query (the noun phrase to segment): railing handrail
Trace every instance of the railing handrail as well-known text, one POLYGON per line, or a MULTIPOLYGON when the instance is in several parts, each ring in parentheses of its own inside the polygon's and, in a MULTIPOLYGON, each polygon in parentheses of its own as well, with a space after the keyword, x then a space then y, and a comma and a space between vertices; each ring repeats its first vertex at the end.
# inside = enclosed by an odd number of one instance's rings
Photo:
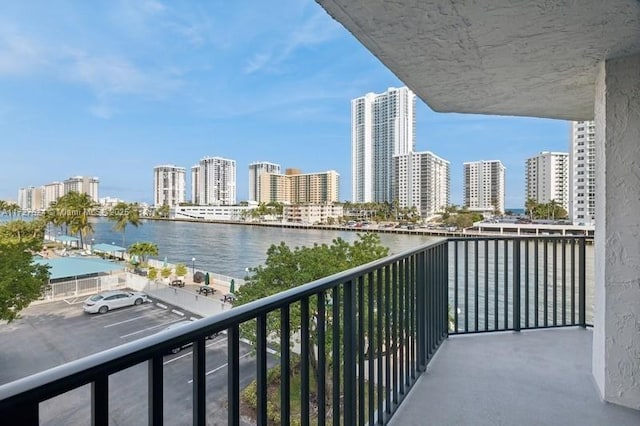
POLYGON ((112 374, 151 359, 159 353, 163 353, 186 342, 203 339, 208 335, 225 330, 232 326, 239 324, 334 287, 376 270, 392 264, 397 261, 425 251, 430 248, 445 244, 449 240, 444 239, 432 242, 335 274, 235 308, 175 329, 152 335, 34 374, 0 386, 0 410, 25 402, 34 400, 43 401, 92 382, 98 377, 107 374, 112 374))
POLYGON ((582 235, 488 235, 484 236, 472 235, 474 236, 462 237, 457 236, 455 237, 448 237, 447 240, 452 242, 455 241, 472 241, 476 240, 483 241, 487 240, 489 241, 518 240, 560 240, 564 239, 589 240, 593 240, 594 237, 582 235))

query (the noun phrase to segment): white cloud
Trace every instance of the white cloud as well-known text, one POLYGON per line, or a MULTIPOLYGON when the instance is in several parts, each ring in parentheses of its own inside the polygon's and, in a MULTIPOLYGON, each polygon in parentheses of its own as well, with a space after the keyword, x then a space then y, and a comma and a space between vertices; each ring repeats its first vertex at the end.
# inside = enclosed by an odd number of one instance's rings
POLYGON ((16 33, 6 32, 0 33, 0 75, 20 75, 33 72, 42 67, 46 62, 44 53, 35 41, 16 33))
POLYGON ((99 118, 105 119, 109 119, 113 116, 114 112, 111 108, 106 105, 102 104, 98 104, 93 106, 89 108, 90 113, 95 116, 99 118))
POLYGON ((333 40, 341 34, 339 25, 334 21, 328 17, 324 11, 319 10, 302 22, 302 24, 292 29, 288 29, 283 32, 283 39, 277 41, 270 47, 254 55, 248 62, 244 70, 245 73, 249 74, 267 69, 272 70, 279 65, 283 63, 293 54, 298 50, 322 44, 329 41, 333 40))

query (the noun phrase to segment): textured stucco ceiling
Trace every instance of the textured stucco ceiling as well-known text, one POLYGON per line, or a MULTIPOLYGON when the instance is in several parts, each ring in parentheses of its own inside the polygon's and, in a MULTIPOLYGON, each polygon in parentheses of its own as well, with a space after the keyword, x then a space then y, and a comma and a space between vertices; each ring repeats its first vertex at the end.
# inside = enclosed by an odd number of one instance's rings
POLYGON ((592 119, 594 108, 595 82, 598 63, 603 60, 640 52, 640 0, 574 0, 570 1, 504 0, 316 0, 323 7, 433 109, 437 111, 545 117, 565 119, 592 119))

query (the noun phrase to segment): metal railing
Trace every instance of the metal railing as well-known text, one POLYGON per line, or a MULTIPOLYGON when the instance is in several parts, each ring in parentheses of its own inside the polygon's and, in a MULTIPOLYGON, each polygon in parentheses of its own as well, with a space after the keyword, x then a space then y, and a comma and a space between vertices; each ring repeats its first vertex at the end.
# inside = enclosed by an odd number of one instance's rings
POLYGON ((268 320, 279 317, 280 417, 286 423, 291 417, 292 370, 300 370, 300 423, 366 424, 387 423, 447 335, 448 242, 443 241, 414 249, 265 298, 169 331, 154 335, 0 386, 0 416, 20 425, 40 424, 39 403, 87 384, 91 385, 91 420, 94 425, 108 425, 110 376, 137 364, 148 363, 148 389, 139 402, 148 404, 148 424, 163 425, 163 356, 173 348, 192 341, 192 401, 193 423, 200 426, 206 423, 205 338, 226 329, 228 345, 227 419, 223 420, 232 425, 240 424, 240 348, 241 328, 255 323, 256 348, 256 424, 267 424, 267 360, 275 335, 268 329, 268 320), (300 340, 300 357, 292 356, 291 344, 294 333, 300 340), (295 331, 291 315, 300 311, 299 331, 295 331), (315 354, 317 362, 309 362, 315 354), (318 409, 310 407, 313 400, 318 409))
POLYGON ((537 236, 533 237, 495 237, 449 238, 449 298, 450 314, 453 323, 449 334, 458 334, 493 331, 516 330, 564 326, 587 326, 586 284, 586 238, 576 236, 537 236))

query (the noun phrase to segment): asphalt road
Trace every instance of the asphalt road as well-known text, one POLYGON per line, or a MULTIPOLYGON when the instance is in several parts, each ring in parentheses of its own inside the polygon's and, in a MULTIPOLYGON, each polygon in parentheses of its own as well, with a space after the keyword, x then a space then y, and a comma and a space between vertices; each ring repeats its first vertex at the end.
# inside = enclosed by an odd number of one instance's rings
MULTIPOLYGON (((185 311, 153 301, 140 306, 129 307, 99 315, 85 314, 82 310, 81 300, 75 303, 59 302, 31 306, 23 312, 21 318, 9 324, 0 324, 0 385, 73 360, 159 332, 169 325, 185 318, 196 317, 185 311)), ((109 382, 110 425, 130 425, 147 424, 147 364, 143 363, 111 376, 109 382)), ((164 363, 164 401, 165 425, 192 425, 192 353, 189 347, 174 355, 166 355, 164 363)), ((206 359, 208 425, 222 425, 227 423, 226 399, 227 379, 227 340, 225 335, 221 335, 207 342, 206 359)), ((90 385, 83 387, 40 404, 40 414, 43 424, 58 425, 87 425, 90 418, 90 385)), ((240 342, 240 379, 242 388, 255 378, 256 364, 250 346, 240 342)), ((271 367, 278 362, 271 355, 268 361, 271 367)))

